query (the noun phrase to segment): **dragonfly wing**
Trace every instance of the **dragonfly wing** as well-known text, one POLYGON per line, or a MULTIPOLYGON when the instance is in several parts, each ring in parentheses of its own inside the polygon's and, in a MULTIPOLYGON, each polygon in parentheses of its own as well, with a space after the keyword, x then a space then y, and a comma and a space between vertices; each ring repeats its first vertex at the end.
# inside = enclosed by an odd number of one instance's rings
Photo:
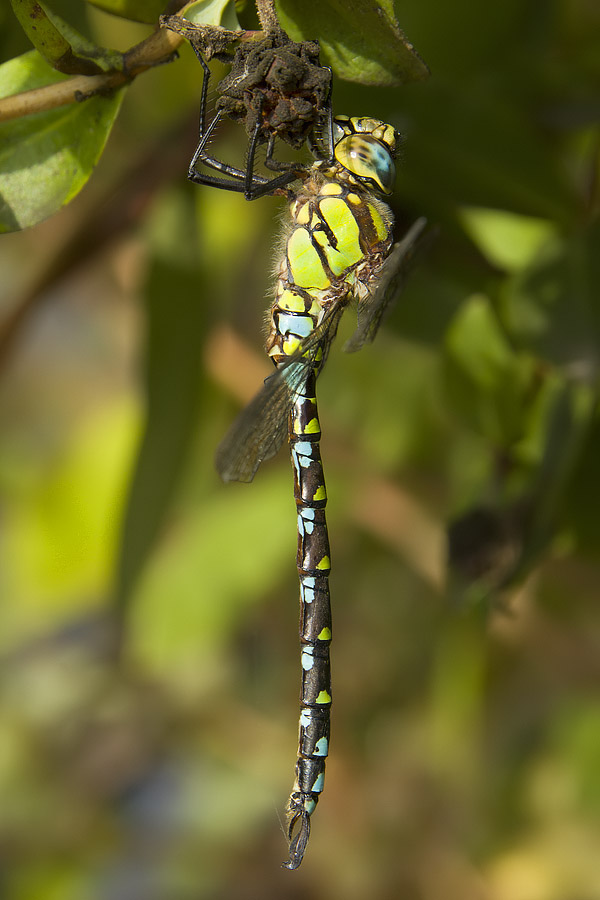
POLYGON ((394 244, 383 266, 374 289, 358 305, 358 324, 354 333, 344 346, 345 352, 353 352, 361 349, 364 344, 372 342, 377 332, 383 317, 402 289, 412 261, 418 247, 422 242, 422 236, 427 223, 426 219, 422 217, 415 221, 406 234, 400 241, 394 244))
POLYGON ((266 379, 262 388, 236 419, 218 448, 216 454, 216 468, 224 482, 234 481, 251 482, 261 462, 274 456, 282 445, 287 433, 287 421, 292 402, 292 395, 286 380, 279 370, 266 379))
POLYGON ((218 447, 216 454, 216 467, 223 481, 251 482, 261 462, 274 456, 283 444, 288 432, 288 418, 296 395, 302 391, 308 373, 316 367, 320 370, 326 358, 329 347, 336 333, 341 314, 347 301, 347 295, 343 295, 329 307, 321 322, 290 357, 267 379, 259 392, 241 412, 218 447))

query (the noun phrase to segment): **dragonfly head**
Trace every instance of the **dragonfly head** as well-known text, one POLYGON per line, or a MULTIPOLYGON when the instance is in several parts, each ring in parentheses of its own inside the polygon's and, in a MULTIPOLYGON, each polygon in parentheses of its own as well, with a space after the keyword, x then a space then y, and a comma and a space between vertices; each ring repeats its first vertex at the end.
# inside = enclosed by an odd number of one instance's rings
POLYGON ((358 178, 372 184, 376 189, 388 195, 392 192, 395 176, 394 155, 399 137, 393 126, 372 118, 351 118, 344 116, 334 118, 333 132, 334 140, 334 154, 337 162, 358 178))

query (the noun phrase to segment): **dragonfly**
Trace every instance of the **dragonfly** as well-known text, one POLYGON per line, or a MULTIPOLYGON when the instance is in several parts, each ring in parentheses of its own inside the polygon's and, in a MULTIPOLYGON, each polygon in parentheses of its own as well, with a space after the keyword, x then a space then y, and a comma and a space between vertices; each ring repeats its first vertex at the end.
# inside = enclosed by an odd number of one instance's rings
MULTIPOLYGON (((354 352, 373 340, 389 306, 398 294, 427 225, 424 217, 417 220, 402 239, 394 243, 392 211, 381 197, 392 194, 400 136, 393 126, 371 117, 333 116, 331 104, 331 69, 320 65, 318 42, 293 43, 283 32, 240 44, 231 61, 218 45, 210 46, 211 54, 231 63, 231 72, 221 84, 216 113, 208 124, 206 115, 210 70, 204 58, 211 30, 167 18, 163 24, 185 34, 203 67, 199 138, 187 175, 193 183, 241 192, 250 201, 266 195, 286 196, 289 208, 265 347, 276 369, 238 417, 216 451, 216 468, 224 481, 251 482, 261 463, 273 457, 288 439, 291 457, 297 513, 297 565, 300 587, 301 688, 298 749, 294 783, 287 805, 288 870, 300 867, 310 837, 311 819, 324 787, 325 765, 329 750, 332 696, 330 662, 332 623, 329 583, 331 559, 325 510, 327 498, 320 448, 321 435, 315 385, 326 360, 345 308, 355 301, 359 324, 344 349, 354 352), (225 117, 245 125, 249 141, 244 169, 227 163, 212 154, 210 143, 225 117), (276 160, 275 151, 278 140, 298 149, 306 142, 315 159, 311 164, 276 160), (263 175, 256 168, 257 149, 266 144, 263 175)), ((225 34, 227 44, 241 37, 235 32, 225 34)))
POLYGON ((401 241, 394 242, 392 212, 381 196, 392 193, 395 175, 394 157, 400 140, 395 128, 375 118, 338 116, 332 120, 332 156, 295 171, 295 186, 288 186, 289 215, 284 248, 278 269, 266 348, 276 369, 232 426, 217 450, 216 465, 223 481, 251 482, 261 462, 273 457, 285 441, 289 441, 297 516, 297 564, 300 586, 301 691, 298 751, 294 784, 287 806, 288 870, 300 867, 310 836, 311 818, 324 786, 325 764, 329 749, 332 695, 330 665, 332 630, 329 579, 331 560, 325 511, 327 496, 320 450, 321 431, 316 400, 316 380, 323 367, 343 313, 352 300, 357 304, 358 326, 344 349, 354 351, 373 340, 386 310, 402 286, 409 263, 427 222, 418 218, 401 241))

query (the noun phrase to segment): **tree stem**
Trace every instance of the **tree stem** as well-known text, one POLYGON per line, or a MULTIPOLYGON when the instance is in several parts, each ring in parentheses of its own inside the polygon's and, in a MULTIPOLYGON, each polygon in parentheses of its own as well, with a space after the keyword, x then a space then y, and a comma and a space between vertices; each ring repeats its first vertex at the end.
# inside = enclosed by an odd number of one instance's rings
POLYGON ((91 76, 79 75, 38 88, 0 99, 0 122, 22 117, 30 114, 49 110, 81 100, 98 92, 112 90, 130 81, 143 71, 170 60, 184 38, 166 29, 158 29, 146 39, 132 48, 124 54, 125 67, 124 72, 116 71, 91 76))

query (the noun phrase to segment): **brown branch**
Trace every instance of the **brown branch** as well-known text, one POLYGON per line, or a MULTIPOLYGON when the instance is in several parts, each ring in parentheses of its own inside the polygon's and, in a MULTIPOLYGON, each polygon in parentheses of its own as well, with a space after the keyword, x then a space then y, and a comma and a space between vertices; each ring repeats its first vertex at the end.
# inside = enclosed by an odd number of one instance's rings
POLYGON ((143 71, 171 60, 177 48, 182 42, 181 36, 165 29, 157 29, 154 33, 124 54, 124 70, 111 72, 90 76, 79 75, 72 78, 42 87, 0 99, 0 122, 52 109, 82 100, 99 93, 110 91, 132 80, 143 71))

